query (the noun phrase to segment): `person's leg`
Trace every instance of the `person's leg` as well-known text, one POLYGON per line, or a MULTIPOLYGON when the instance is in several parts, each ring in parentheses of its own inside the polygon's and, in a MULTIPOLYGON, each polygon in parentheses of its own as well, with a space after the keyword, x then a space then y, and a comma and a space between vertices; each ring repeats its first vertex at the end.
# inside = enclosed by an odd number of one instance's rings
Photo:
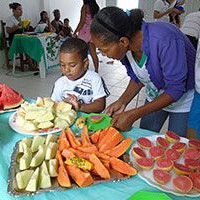
POLYGON ((145 116, 141 118, 140 127, 140 128, 149 130, 157 132, 159 132, 161 129, 168 116, 168 112, 161 110, 160 111, 154 112, 145 116))
POLYGON ((189 113, 190 112, 185 112, 187 113, 170 113, 169 116, 169 123, 168 130, 172 131, 176 133, 180 136, 186 137, 187 128, 187 124, 189 113))
POLYGON ((90 42, 89 43, 89 47, 91 56, 94 64, 95 72, 97 72, 98 74, 99 62, 98 57, 96 53, 96 48, 94 44, 90 42))

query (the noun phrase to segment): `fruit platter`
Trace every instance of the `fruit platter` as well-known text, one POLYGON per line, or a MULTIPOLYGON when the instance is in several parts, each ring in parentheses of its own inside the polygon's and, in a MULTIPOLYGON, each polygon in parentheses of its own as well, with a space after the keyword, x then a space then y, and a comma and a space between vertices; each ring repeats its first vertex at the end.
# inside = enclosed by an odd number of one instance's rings
POLYGON ((148 184, 161 190, 165 192, 171 193, 178 196, 199 197, 200 195, 200 160, 199 162, 200 154, 200 141, 196 139, 189 140, 185 138, 179 136, 175 133, 171 131, 167 131, 165 135, 156 135, 148 137, 141 137, 133 144, 129 153, 131 161, 134 167, 138 169, 138 174, 141 179, 145 180, 148 184))
POLYGON ((21 134, 25 134, 32 135, 36 134, 41 135, 53 133, 61 131, 62 128, 65 128, 70 126, 74 123, 77 116, 77 112, 73 110, 71 105, 67 103, 63 102, 55 102, 49 98, 44 98, 38 97, 36 103, 34 103, 24 102, 18 110, 10 116, 9 121, 9 123, 12 129, 21 134))
POLYGON ((16 110, 18 106, 19 107, 24 101, 24 100, 19 93, 13 90, 4 84, 1 84, 0 82, 0 113, 11 112, 16 110))
POLYGON ((11 165, 9 171, 8 190, 9 194, 16 196, 27 196, 48 191, 57 191, 89 186, 95 184, 101 184, 102 182, 113 181, 117 181, 128 178, 137 174, 137 170, 123 160, 125 153, 132 143, 132 138, 124 138, 122 134, 112 127, 95 132, 89 136, 87 126, 84 126, 82 130, 81 137, 77 138, 70 128, 62 129, 62 133, 58 136, 51 134, 47 135, 46 137, 37 135, 32 138, 25 138, 16 143, 11 159, 11 165))

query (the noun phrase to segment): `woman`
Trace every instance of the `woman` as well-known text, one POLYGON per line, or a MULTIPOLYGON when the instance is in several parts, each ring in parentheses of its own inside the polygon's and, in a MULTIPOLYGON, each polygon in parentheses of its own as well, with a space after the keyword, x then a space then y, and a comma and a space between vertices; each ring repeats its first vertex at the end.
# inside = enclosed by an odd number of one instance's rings
POLYGON ((168 129, 178 133, 180 135, 185 136, 186 130, 187 119, 193 97, 194 77, 195 50, 187 38, 174 26, 168 23, 157 22, 149 23, 144 22, 141 17, 136 17, 132 11, 129 16, 122 10, 116 7, 107 7, 99 11, 94 18, 91 25, 91 32, 92 40, 96 46, 108 57, 122 61, 122 64, 126 66, 127 72, 130 77, 130 81, 125 91, 117 101, 106 108, 106 113, 113 116, 112 125, 122 130, 127 130, 131 128, 133 123, 142 117, 140 127, 159 132, 167 117, 169 116, 169 125, 168 129), (128 111, 124 111, 129 102, 135 97, 144 86, 146 86, 147 99, 145 105, 128 111))
POLYGON ((9 3, 9 8, 12 9, 13 15, 7 18, 6 21, 6 30, 9 35, 9 45, 11 45, 13 38, 15 34, 22 34, 24 31, 24 27, 22 25, 22 17, 21 19, 22 13, 23 13, 21 4, 17 3, 11 3, 10 5, 9 3))
POLYGON ((89 48, 92 59, 94 64, 95 69, 95 73, 96 71, 98 74, 99 63, 98 58, 96 52, 96 48, 94 44, 91 40, 90 29, 91 22, 95 14, 99 11, 99 7, 95 0, 83 0, 83 5, 81 9, 81 14, 80 21, 77 27, 74 32, 73 36, 76 36, 77 32, 78 34, 78 38, 82 39, 87 43, 89 44, 89 48))

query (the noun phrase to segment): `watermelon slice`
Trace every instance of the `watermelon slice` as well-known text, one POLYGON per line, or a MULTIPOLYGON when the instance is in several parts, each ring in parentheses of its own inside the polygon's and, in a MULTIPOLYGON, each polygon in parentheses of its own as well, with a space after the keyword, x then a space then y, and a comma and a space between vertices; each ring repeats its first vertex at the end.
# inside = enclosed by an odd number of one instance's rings
POLYGON ((13 90, 4 84, 0 84, 0 110, 6 110, 18 107, 19 106, 24 102, 24 100, 20 95, 19 93, 13 90))
POLYGON ((98 123, 103 120, 104 116, 100 115, 94 115, 90 116, 90 121, 93 123, 98 123))

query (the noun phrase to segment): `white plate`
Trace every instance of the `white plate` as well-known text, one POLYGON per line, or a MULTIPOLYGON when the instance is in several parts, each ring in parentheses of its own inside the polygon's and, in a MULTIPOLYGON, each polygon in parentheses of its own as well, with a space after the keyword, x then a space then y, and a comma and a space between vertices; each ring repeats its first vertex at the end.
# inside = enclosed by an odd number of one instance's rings
POLYGON ((23 128, 16 125, 16 118, 17 112, 16 112, 12 114, 9 119, 9 124, 12 129, 17 132, 21 134, 30 135, 45 135, 55 133, 60 131, 63 129, 57 128, 52 128, 47 131, 45 131, 45 132, 41 130, 29 132, 23 129, 23 128))
POLYGON ((15 109, 2 110, 0 110, 0 114, 3 113, 9 112, 13 112, 17 110, 19 108, 13 108, 15 109))
MULTIPOLYGON (((130 152, 129 151, 130 159, 130 160, 134 166, 135 167, 138 169, 138 173, 139 177, 145 181, 150 185, 156 188, 165 192, 171 193, 177 196, 197 197, 199 197, 200 195, 198 192, 192 189, 188 194, 183 194, 178 192, 174 189, 172 181, 175 176, 178 176, 171 170, 170 172, 172 176, 172 178, 170 182, 164 185, 161 185, 156 182, 153 177, 153 170, 157 168, 156 164, 154 164, 154 167, 150 170, 141 170, 136 163, 135 159, 132 155, 131 152, 133 148, 134 147, 138 147, 138 145, 136 141, 132 146, 130 152)), ((164 135, 152 135, 154 136, 145 137, 147 138, 151 141, 154 146, 156 146, 156 141, 157 137, 163 137, 164 139, 164 135)), ((185 143, 187 144, 189 140, 185 138, 181 137, 180 141, 185 143)), ((184 159, 181 155, 180 161, 179 159, 178 163, 183 163, 184 159)), ((149 150, 145 150, 143 149, 147 155, 147 157, 150 157, 149 152, 149 150)), ((171 144, 169 148, 172 146, 171 144)))

